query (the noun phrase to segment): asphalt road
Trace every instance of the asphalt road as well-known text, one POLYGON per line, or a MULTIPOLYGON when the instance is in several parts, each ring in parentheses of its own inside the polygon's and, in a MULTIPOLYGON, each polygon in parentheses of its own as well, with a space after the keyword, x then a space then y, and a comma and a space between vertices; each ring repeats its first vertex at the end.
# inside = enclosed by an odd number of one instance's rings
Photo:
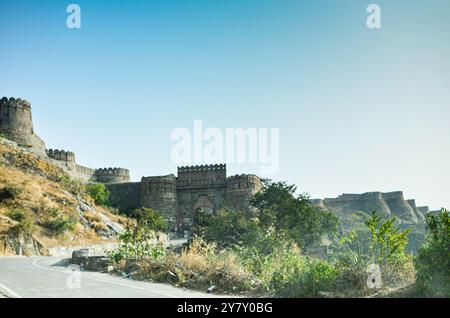
POLYGON ((166 284, 160 284, 138 281, 117 277, 104 273, 73 271, 61 258, 47 257, 0 257, 0 294, 4 294, 9 297, 24 298, 205 298, 214 296, 208 294, 174 287, 166 284))

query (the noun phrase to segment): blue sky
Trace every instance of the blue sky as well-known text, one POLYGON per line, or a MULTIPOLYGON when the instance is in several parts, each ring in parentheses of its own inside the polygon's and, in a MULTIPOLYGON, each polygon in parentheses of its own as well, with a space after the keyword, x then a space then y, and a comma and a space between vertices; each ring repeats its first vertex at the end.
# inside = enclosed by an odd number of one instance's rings
MULTIPOLYGON (((26 98, 32 103, 36 131, 46 142, 48 147, 75 151, 79 164, 92 167, 121 166, 129 168, 135 181, 142 176, 176 173, 176 164, 171 161, 171 132, 178 127, 193 129, 193 121, 200 118, 206 127, 231 128, 280 128, 280 170, 272 178, 293 183, 313 197, 333 197, 343 193, 403 190, 407 198, 416 198, 418 204, 437 208, 450 206, 450 3, 446 0, 423 1, 295 0, 184 0, 134 1, 73 1, 81 7, 82 29, 76 30, 66 28, 66 8, 70 1, 4 1, 0 3, 0 70, 0 95, 26 98), (366 27, 366 7, 373 1, 381 6, 382 29, 373 31, 366 27)), ((259 166, 230 165, 228 173, 259 173, 259 166)))

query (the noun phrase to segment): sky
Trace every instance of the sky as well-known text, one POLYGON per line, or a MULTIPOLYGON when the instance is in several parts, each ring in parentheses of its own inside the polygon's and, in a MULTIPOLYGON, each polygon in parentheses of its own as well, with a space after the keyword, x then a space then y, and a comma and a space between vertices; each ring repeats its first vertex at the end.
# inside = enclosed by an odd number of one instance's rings
MULTIPOLYGON (((138 181, 143 176, 175 174, 177 165, 170 156, 175 142, 170 138, 174 130, 183 126, 193 132, 194 120, 202 120, 205 127, 225 128, 279 128, 279 169, 270 178, 296 184, 300 192, 309 193, 312 198, 335 197, 343 193, 360 193, 372 191, 404 191, 406 199, 415 198, 418 205, 429 205, 433 210, 450 205, 450 0, 398 0, 393 1, 331 0, 226 0, 74 1, 81 9, 81 29, 69 29, 66 24, 68 1, 10 1, 0 0, 0 95, 26 99, 32 103, 35 132, 46 141, 47 147, 74 151, 78 163, 90 167, 124 167, 130 169, 133 180, 138 181), (366 6, 375 2, 381 9, 381 29, 368 29, 366 6)), ((228 174, 261 173, 259 164, 228 164, 228 174)))

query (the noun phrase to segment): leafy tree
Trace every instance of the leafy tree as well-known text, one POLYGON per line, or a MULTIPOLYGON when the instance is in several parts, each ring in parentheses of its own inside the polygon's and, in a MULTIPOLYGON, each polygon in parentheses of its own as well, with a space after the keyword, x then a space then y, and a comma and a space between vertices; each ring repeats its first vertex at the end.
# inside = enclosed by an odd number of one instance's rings
POLYGON ((336 235, 339 222, 337 216, 330 212, 311 205, 308 196, 304 194, 296 195, 295 193, 297 189, 295 185, 289 185, 284 182, 273 182, 270 180, 264 180, 265 187, 252 199, 251 204, 259 210, 259 218, 261 227, 266 230, 273 229, 277 233, 283 234, 291 238, 302 247, 308 247, 319 243, 322 237, 326 234, 332 236, 336 235))
POLYGON ((438 297, 450 297, 450 214, 448 210, 442 209, 439 215, 427 214, 426 221, 428 232, 426 244, 420 250, 415 262, 417 273, 417 285, 422 293, 427 296, 438 297))
POLYGON ((111 194, 108 190, 107 190, 105 185, 101 183, 97 183, 95 184, 91 184, 86 187, 88 194, 93 198, 96 204, 101 205, 109 205, 109 198, 111 194))

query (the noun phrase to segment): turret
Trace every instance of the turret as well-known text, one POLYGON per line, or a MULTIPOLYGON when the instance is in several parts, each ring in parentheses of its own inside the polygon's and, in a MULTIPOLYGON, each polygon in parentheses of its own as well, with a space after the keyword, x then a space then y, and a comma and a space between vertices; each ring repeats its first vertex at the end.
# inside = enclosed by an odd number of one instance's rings
POLYGON ((99 169, 95 170, 94 175, 95 181, 102 183, 121 183, 130 182, 130 176, 129 171, 128 169, 120 168, 102 168, 104 169, 99 169))
POLYGON ((258 193, 263 187, 262 181, 258 176, 254 175, 238 175, 227 178, 227 182, 226 195, 226 200, 228 204, 237 209, 242 210, 248 210, 250 206, 250 201, 256 193, 258 193))
POLYGON ((141 181, 140 194, 140 205, 143 207, 151 208, 163 214, 167 218, 176 220, 177 214, 177 200, 176 177, 172 174, 167 176, 149 177, 143 177, 141 181))
POLYGON ((7 136, 6 137, 22 146, 30 147, 40 152, 45 153, 45 144, 38 136, 34 134, 31 109, 31 105, 28 101, 20 99, 10 98, 3 97, 0 101, 0 131, 7 136))

